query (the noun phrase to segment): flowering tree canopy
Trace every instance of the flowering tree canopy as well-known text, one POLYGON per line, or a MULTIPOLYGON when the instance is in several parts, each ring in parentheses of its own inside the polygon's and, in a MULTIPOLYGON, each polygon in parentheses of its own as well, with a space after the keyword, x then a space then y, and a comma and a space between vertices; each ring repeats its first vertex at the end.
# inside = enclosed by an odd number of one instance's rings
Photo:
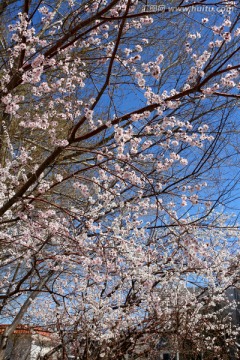
POLYGON ((157 339, 167 338, 174 352, 190 352, 189 344, 193 344, 192 355, 207 351, 206 357, 222 359, 231 351, 237 351, 237 331, 229 317, 230 306, 235 304, 227 299, 226 290, 239 285, 239 236, 237 217, 226 211, 239 181, 238 164, 238 114, 240 65, 239 60, 240 19, 238 6, 233 1, 166 1, 166 7, 149 6, 138 0, 58 0, 50 1, 11 0, 0 2, 1 25, 0 40, 0 175, 0 308, 2 323, 9 324, 1 338, 0 359, 4 359, 8 340, 20 323, 54 330, 59 335, 59 344, 42 358, 48 359, 58 350, 61 359, 66 359, 69 348, 77 359, 123 359, 125 355, 139 352, 144 342, 143 352, 154 354, 157 339))

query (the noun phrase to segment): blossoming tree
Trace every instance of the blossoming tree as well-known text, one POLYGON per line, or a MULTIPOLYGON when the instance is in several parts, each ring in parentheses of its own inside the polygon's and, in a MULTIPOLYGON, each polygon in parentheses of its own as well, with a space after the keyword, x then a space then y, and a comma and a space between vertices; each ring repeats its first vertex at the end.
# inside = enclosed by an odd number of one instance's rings
POLYGON ((153 359, 157 339, 167 338, 173 351, 188 354, 190 344, 194 344, 195 356, 207 349, 206 358, 222 358, 237 349, 237 332, 229 317, 229 305, 225 290, 238 285, 239 245, 238 226, 223 209, 238 181, 238 173, 233 166, 231 179, 226 178, 226 169, 238 161, 236 107, 239 97, 239 9, 232 1, 215 1, 212 13, 195 13, 193 7, 199 4, 193 1, 172 1, 159 11, 135 0, 86 1, 62 0, 50 2, 24 0, 1 2, 0 13, 9 30, 1 29, 0 45, 1 51, 0 93, 1 103, 0 172, 1 176, 0 207, 0 256, 1 260, 0 309, 2 322, 9 324, 2 337, 0 359, 4 359, 9 338, 19 323, 38 325, 54 330, 59 335, 59 344, 42 358, 48 359, 57 351, 61 359, 67 359, 68 350, 78 359, 123 359, 126 354, 151 353, 153 359))

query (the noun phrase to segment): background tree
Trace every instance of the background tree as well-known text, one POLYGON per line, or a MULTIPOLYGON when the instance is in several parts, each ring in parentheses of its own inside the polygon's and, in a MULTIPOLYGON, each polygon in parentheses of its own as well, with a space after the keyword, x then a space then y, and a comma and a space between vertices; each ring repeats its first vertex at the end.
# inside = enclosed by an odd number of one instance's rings
POLYGON ((22 2, 1 2, 1 17, 9 24, 9 32, 1 30, 1 191, 0 195, 1 237, 1 320, 9 325, 2 339, 0 359, 3 359, 8 339, 20 322, 45 326, 58 332, 62 359, 67 358, 68 346, 79 359, 122 359, 126 353, 138 351, 140 342, 151 343, 167 334, 175 351, 182 350, 183 338, 196 344, 199 351, 207 345, 213 356, 220 357, 219 337, 234 345, 237 335, 228 318, 226 328, 211 320, 219 309, 209 313, 215 303, 224 303, 227 288, 238 285, 238 266, 239 239, 237 217, 226 216, 226 208, 235 196, 239 179, 237 134, 239 127, 236 108, 239 97, 239 14, 237 6, 227 1, 215 1, 214 6, 205 1, 175 1, 159 13, 136 1, 58 1, 49 3, 26 0, 22 2), (200 4, 214 8, 207 15, 190 8, 200 4), (199 325, 204 319, 207 334, 214 327, 211 338, 203 337, 199 325), (172 5, 180 7, 173 12, 172 5), (203 301, 205 294, 209 300, 203 301))

